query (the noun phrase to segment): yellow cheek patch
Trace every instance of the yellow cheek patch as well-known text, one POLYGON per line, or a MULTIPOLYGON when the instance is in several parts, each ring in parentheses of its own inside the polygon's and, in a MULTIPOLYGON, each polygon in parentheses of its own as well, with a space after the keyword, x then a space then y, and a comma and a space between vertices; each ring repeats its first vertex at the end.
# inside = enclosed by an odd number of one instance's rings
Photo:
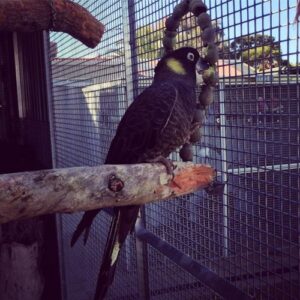
POLYGON ((186 75, 186 72, 181 62, 173 58, 169 58, 166 62, 167 65, 169 69, 170 69, 175 73, 181 75, 186 75))

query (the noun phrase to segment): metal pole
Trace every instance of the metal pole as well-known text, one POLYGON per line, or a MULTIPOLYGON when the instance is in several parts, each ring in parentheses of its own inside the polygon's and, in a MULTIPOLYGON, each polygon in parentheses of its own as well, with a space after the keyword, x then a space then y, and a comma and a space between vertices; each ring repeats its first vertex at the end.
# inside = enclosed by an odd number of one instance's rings
POLYGON ((21 72, 20 67, 22 63, 21 58, 19 53, 20 49, 19 41, 18 39, 18 35, 15 31, 13 34, 14 59, 15 61, 16 82, 17 93, 18 107, 19 118, 22 120, 23 120, 24 116, 23 101, 22 103, 23 95, 22 85, 21 76, 21 72))
MULTIPOLYGON (((183 253, 173 246, 167 242, 146 229, 141 224, 137 223, 136 226, 136 234, 138 238, 146 242, 163 255, 172 261, 197 279, 206 286, 211 289, 222 297, 222 299, 239 300, 248 300, 253 299, 244 292, 230 282, 230 278, 224 278, 218 275, 212 271, 206 266, 199 263, 199 261, 195 260, 189 256, 183 253)), ((201 298, 201 294, 197 299, 208 299, 206 298, 201 298)))
POLYGON ((43 31, 44 60, 45 70, 46 84, 47 100, 48 116, 50 135, 51 148, 52 162, 52 168, 56 168, 57 166, 56 155, 55 145, 54 124, 53 98, 52 93, 52 80, 51 71, 50 60, 49 62, 50 57, 49 44, 50 46, 49 37, 49 33, 45 31, 43 31))
MULTIPOLYGON (((130 104, 138 93, 137 62, 136 50, 135 21, 135 0, 122 1, 123 17, 124 39, 125 61, 126 87, 126 93, 128 104, 130 104)), ((136 251, 138 282, 139 297, 146 300, 150 298, 149 285, 148 262, 147 244, 141 240, 136 237, 136 251)), ((139 212, 137 223, 141 223, 145 226, 145 213, 144 208, 139 212)), ((126 241, 127 254, 130 248, 126 241)))
MULTIPOLYGON (((46 85, 47 101, 48 117, 50 136, 51 150, 52 164, 52 168, 57 168, 56 152, 55 141, 54 118, 52 86, 52 76, 50 60, 50 52, 49 50, 50 46, 49 31, 43 31, 43 39, 44 59, 45 73, 46 85)), ((59 270, 61 293, 61 299, 65 299, 67 295, 66 292, 66 278, 64 264, 65 259, 64 258, 63 244, 62 229, 62 214, 55 214, 55 220, 58 250, 60 258, 59 261, 59 270)))
POLYGON ((293 170, 300 169, 300 162, 298 163, 276 164, 277 165, 267 165, 259 167, 245 167, 230 169, 227 170, 227 173, 230 173, 235 175, 248 174, 264 172, 271 171, 276 171, 293 170))
POLYGON ((21 145, 25 144, 24 143, 24 116, 25 112, 24 111, 24 89, 22 79, 22 74, 23 62, 21 54, 20 56, 20 52, 22 45, 21 46, 20 43, 17 32, 13 32, 13 41, 14 57, 16 82, 17 96, 17 104, 19 120, 19 125, 18 140, 21 145))
MULTIPOLYGON (((148 244, 136 236, 136 252, 138 281, 139 287, 139 291, 140 299, 149 300, 150 298, 149 282, 148 265, 148 244)), ((136 230, 142 226, 144 229, 145 225, 145 213, 144 209, 141 209, 136 223, 136 230)))
POLYGON ((221 170, 222 182, 225 182, 223 197, 223 230, 224 256, 228 256, 228 196, 227 173, 227 152, 226 133, 226 129, 225 106, 225 94, 224 89, 225 87, 224 82, 220 82, 219 85, 220 112, 220 122, 221 156, 221 170))

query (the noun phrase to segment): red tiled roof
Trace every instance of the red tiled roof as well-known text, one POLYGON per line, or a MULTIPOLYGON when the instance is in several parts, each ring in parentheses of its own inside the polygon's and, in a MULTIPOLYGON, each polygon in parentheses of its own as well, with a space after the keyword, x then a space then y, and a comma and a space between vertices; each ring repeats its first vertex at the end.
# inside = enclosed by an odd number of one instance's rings
POLYGON ((108 61, 113 59, 117 57, 115 56, 98 56, 96 57, 90 57, 92 58, 86 57, 76 57, 78 58, 70 57, 66 58, 62 57, 56 57, 52 58, 52 61, 63 62, 86 62, 97 61, 95 62, 104 61, 108 61))

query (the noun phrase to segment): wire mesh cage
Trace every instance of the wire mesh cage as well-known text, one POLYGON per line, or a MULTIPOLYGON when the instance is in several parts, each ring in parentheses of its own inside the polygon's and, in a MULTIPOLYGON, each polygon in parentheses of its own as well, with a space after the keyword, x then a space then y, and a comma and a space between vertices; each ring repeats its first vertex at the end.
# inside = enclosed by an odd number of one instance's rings
MULTIPOLYGON (((273 0, 250 1, 238 0, 223 1, 211 0, 206 2, 218 36, 219 59, 217 65, 219 83, 214 95, 214 101, 208 111, 202 140, 194 146, 194 162, 212 164, 226 185, 223 195, 210 196, 201 191, 178 199, 147 205, 143 212, 145 226, 148 231, 206 270, 202 275, 195 276, 187 269, 181 269, 168 253, 163 253, 143 239, 142 245, 134 235, 127 240, 120 259, 115 280, 107 299, 230 299, 228 289, 235 290, 255 299, 300 299, 299 246, 300 215, 299 203, 300 167, 299 128, 300 99, 299 82, 300 62, 299 25, 292 22, 296 12, 296 0, 279 1, 273 0), (201 278, 207 276, 223 281, 224 291, 212 283, 208 287, 201 278)), ((104 1, 77 1, 106 25, 106 32, 100 45, 93 50, 85 48, 72 38, 60 33, 51 33, 51 57, 55 159, 58 167, 102 164, 118 123, 130 103, 152 80, 154 68, 161 54, 164 21, 178 2, 152 0, 104 1)), ((80 243, 71 250, 69 241, 79 219, 79 214, 59 217, 60 248, 61 268, 64 299, 92 299, 98 270, 111 216, 103 212, 97 218, 86 246, 80 243)), ((177 47, 188 45, 202 50, 200 31, 191 15, 187 14, 180 23, 177 47)), ((178 159, 176 152, 172 157, 178 159)))

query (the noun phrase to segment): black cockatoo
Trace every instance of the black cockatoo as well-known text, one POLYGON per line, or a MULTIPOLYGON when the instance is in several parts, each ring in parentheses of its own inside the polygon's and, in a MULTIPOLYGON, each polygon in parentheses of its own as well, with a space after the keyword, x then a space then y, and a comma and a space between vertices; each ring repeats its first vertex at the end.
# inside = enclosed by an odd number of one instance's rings
MULTIPOLYGON (((138 96, 129 107, 121 120, 108 152, 105 164, 130 164, 160 161, 166 164, 168 170, 170 170, 166 159, 170 153, 188 141, 193 127, 192 122, 194 112, 196 105, 196 67, 199 60, 199 53, 195 48, 185 47, 172 51, 161 58, 156 67, 153 83, 138 96)), ((103 299, 109 287, 113 281, 115 270, 121 247, 129 233, 134 227, 139 211, 139 206, 114 207, 114 213, 99 274, 95 296, 95 300, 103 299)), ((100 210, 93 210, 85 213, 72 237, 71 246, 75 243, 81 233, 85 231, 85 243, 93 219, 100 210)))

